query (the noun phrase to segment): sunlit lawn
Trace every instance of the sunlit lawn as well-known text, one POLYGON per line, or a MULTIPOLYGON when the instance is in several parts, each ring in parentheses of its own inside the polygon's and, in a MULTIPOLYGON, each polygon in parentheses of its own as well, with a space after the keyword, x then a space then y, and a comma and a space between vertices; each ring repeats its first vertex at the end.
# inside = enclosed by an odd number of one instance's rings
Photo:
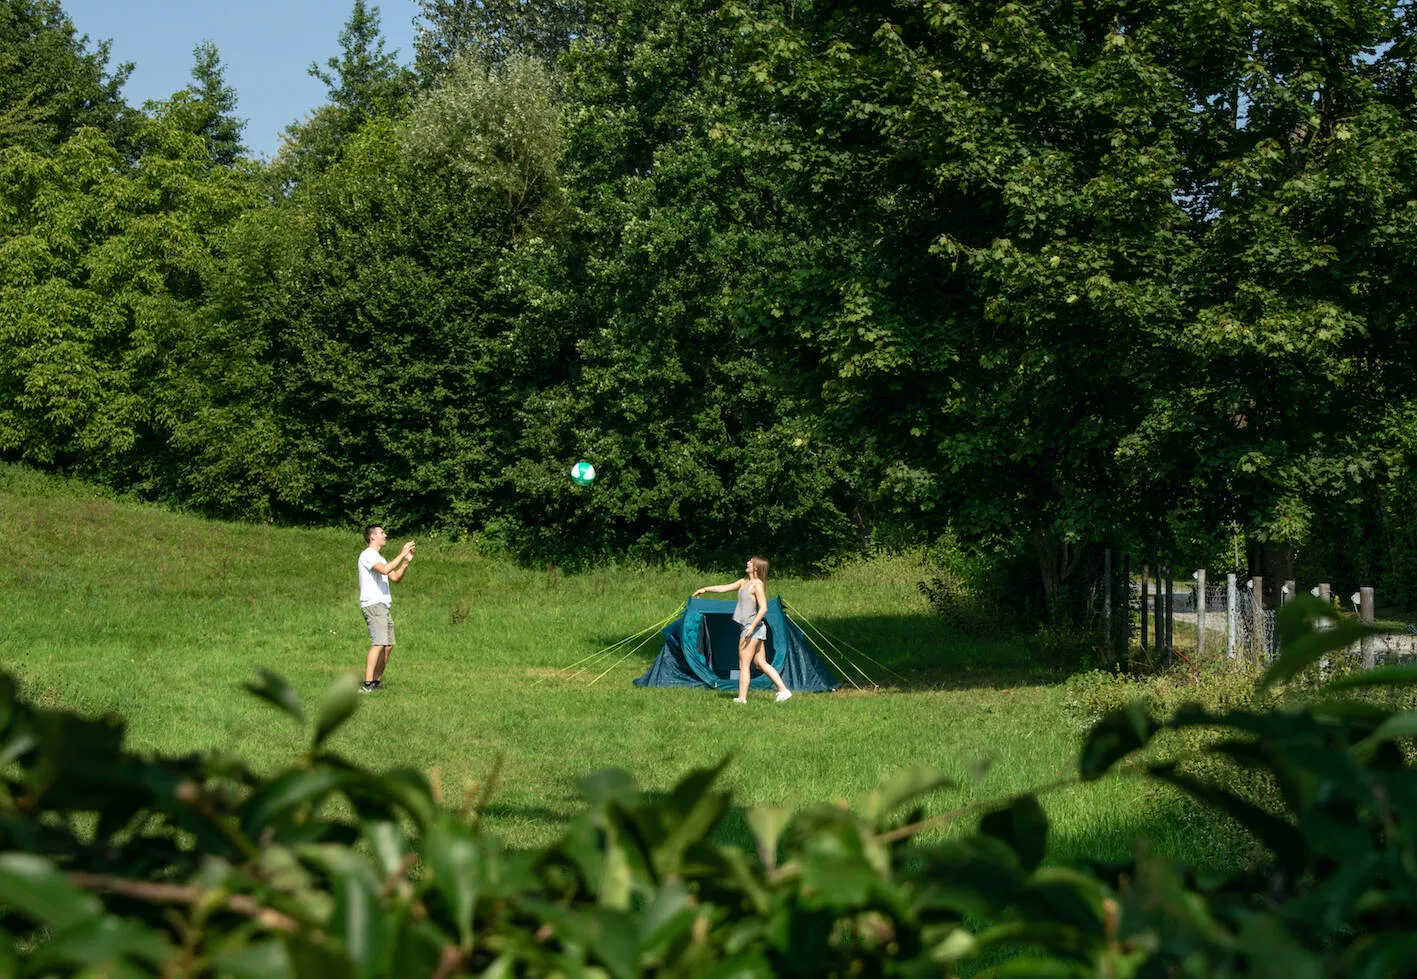
MULTIPOLYGON (((658 651, 658 641, 598 658, 595 669, 568 679, 565 668, 671 614, 694 586, 736 577, 737 566, 713 570, 606 568, 593 575, 555 575, 480 555, 468 547, 424 538, 408 576, 393 588, 398 645, 382 691, 367 695, 333 747, 362 764, 433 770, 451 806, 504 759, 486 824, 515 846, 545 842, 577 805, 576 782, 590 769, 621 766, 648 788, 666 788, 689 769, 732 756, 725 778, 739 806, 725 833, 743 837, 742 806, 850 801, 896 769, 921 765, 942 768, 959 782, 928 800, 931 814, 1053 782, 1072 774, 1083 725, 1064 710, 1060 679, 1032 669, 1021 645, 956 636, 928 611, 915 586, 927 572, 914 557, 877 558, 821 580, 771 579, 768 585, 820 627, 861 650, 852 657, 883 688, 799 696, 781 706, 759 693, 744 707, 708 690, 649 690, 630 685, 658 651)), ((266 769, 304 748, 305 731, 240 688, 262 666, 282 674, 312 706, 339 673, 360 670, 368 638, 356 604, 355 559, 362 544, 356 531, 282 529, 209 522, 118 500, 13 467, 0 467, 0 515, 11 539, 0 577, 9 626, 0 634, 0 657, 45 703, 123 714, 137 748, 161 754, 225 748, 266 769)), ((1174 805, 1136 779, 1119 779, 1049 794, 1044 803, 1054 822, 1053 856, 1123 857, 1144 836, 1154 849, 1205 858, 1205 842, 1176 822, 1174 805)))

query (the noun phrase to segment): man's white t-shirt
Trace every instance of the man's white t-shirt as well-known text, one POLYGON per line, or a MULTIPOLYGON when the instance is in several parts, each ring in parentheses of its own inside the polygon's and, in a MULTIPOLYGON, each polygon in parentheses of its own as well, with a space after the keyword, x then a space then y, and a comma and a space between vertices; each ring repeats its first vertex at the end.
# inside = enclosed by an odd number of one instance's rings
POLYGON ((387 575, 373 571, 373 564, 384 562, 380 554, 372 545, 360 553, 358 560, 358 574, 360 589, 360 607, 364 608, 377 604, 391 604, 391 596, 387 575))

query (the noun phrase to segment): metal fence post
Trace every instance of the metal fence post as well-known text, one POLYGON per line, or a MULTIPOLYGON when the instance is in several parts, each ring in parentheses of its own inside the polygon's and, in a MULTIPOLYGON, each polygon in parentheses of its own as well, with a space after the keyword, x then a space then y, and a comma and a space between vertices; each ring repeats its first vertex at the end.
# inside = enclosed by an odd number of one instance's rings
MULTIPOLYGON (((1311 592, 1327 606, 1331 607, 1331 587, 1329 583, 1321 583, 1311 592)), ((1329 671, 1329 655, 1323 655, 1319 661, 1320 678, 1327 678, 1329 671)), ((1317 628, 1324 629, 1328 628, 1328 623, 1332 620, 1322 620, 1317 628)))
POLYGON ((1164 614, 1165 610, 1162 592, 1163 582, 1163 568, 1158 562, 1155 567, 1155 585, 1153 617, 1154 621, 1154 647, 1159 654, 1164 654, 1165 650, 1164 623, 1164 614))
POLYGON ((1237 612, 1238 600, 1237 577, 1234 573, 1228 573, 1227 578, 1226 605, 1226 653, 1228 658, 1233 659, 1236 653, 1237 639, 1237 612))
POLYGON ((1204 652, 1205 642, 1206 610, 1206 569, 1199 569, 1194 574, 1196 585, 1197 634, 1196 647, 1196 653, 1199 658, 1204 652))
POLYGON ((1143 652, 1147 650, 1148 637, 1148 608, 1149 586, 1149 566, 1143 562, 1140 571, 1141 590, 1140 595, 1140 647, 1143 652))
MULTIPOLYGON (((1374 589, 1370 587, 1359 587, 1359 620, 1370 625, 1374 623, 1375 615, 1374 589)), ((1376 647, 1375 638, 1371 636, 1364 636, 1361 642, 1362 668, 1368 670, 1375 668, 1376 647)))
POLYGON ((1253 576, 1250 581, 1252 602, 1251 613, 1251 648, 1250 653, 1253 664, 1261 665, 1261 653, 1264 648, 1264 631, 1263 576, 1253 576))
POLYGON ((1172 569, 1168 562, 1165 568, 1165 600, 1164 604, 1165 616, 1165 627, 1164 646, 1166 653, 1166 661, 1169 666, 1174 660, 1174 585, 1172 569))

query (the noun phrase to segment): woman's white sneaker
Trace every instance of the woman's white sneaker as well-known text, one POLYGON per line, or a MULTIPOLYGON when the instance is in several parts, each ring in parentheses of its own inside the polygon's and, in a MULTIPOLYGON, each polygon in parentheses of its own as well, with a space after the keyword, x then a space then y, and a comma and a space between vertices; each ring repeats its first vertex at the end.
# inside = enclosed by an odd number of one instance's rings
POLYGON ((785 689, 778 692, 776 696, 776 702, 784 702, 792 697, 792 691, 785 689))

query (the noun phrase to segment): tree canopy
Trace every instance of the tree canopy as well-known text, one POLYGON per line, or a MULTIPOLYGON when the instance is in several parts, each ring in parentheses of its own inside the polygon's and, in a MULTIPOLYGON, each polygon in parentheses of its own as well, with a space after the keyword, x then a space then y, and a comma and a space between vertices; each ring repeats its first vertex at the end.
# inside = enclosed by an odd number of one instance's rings
POLYGON ((576 4, 422 0, 412 66, 385 50, 378 7, 356 0, 320 77, 329 101, 292 126, 276 161, 248 161, 216 48, 198 46, 192 86, 141 111, 126 106, 104 43, 91 50, 55 2, 2 0, 0 98, 0 348, 0 452, 232 516, 326 521, 384 519, 472 534, 531 557, 679 554, 709 561, 749 545, 806 567, 876 542, 944 534, 1034 561, 1049 594, 1060 594, 1085 550, 1105 544, 1202 559, 1233 534, 1301 551, 1410 591, 1413 543, 1411 273, 1417 253, 1417 114, 1413 7, 1387 0, 950 4, 594 0, 576 4), (585 456, 604 474, 591 492, 569 486, 563 470, 585 456))

